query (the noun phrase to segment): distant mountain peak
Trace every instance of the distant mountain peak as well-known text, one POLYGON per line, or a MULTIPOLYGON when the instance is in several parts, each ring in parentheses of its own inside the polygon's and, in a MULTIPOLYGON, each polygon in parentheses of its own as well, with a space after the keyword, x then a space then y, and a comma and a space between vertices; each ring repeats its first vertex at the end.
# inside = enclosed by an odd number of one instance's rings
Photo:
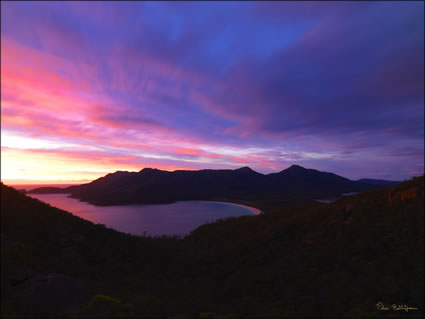
POLYGON ((109 173, 103 177, 112 176, 125 175, 132 174, 128 171, 121 171, 119 170, 111 173, 109 173))
POLYGON ((144 168, 138 172, 148 172, 159 171, 159 170, 155 168, 146 167, 144 168))
POLYGON ((286 172, 299 171, 303 171, 307 170, 307 169, 299 165, 294 164, 289 167, 281 171, 281 172, 285 172, 286 170, 286 172))
POLYGON ((299 165, 295 164, 291 165, 288 169, 307 169, 299 165))
POLYGON ((256 171, 247 166, 246 166, 239 168, 234 170, 234 171, 239 172, 246 174, 255 175, 263 175, 263 174, 256 171))
POLYGON ((245 167, 242 167, 234 170, 239 171, 249 171, 254 172, 254 170, 253 170, 249 167, 247 166, 243 166, 245 167))

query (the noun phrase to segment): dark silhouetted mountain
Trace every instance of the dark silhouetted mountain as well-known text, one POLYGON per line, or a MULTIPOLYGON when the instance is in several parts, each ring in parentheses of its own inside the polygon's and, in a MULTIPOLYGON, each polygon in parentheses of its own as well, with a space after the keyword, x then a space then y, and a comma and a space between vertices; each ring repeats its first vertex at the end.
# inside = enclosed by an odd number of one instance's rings
POLYGON ((307 169, 297 165, 294 165, 280 172, 266 175, 256 172, 247 166, 233 170, 213 170, 209 169, 194 171, 179 170, 172 172, 149 168, 145 168, 138 172, 116 171, 87 184, 59 189, 51 188, 47 189, 43 188, 34 189, 29 193, 37 193, 62 192, 70 193, 72 197, 98 205, 114 205, 136 203, 168 203, 185 200, 201 200, 248 201, 255 206, 261 206, 260 202, 304 201, 327 196, 337 196, 343 193, 366 191, 377 186, 353 181, 337 175, 312 169, 307 169))
POLYGON ((357 192, 366 190, 370 188, 358 183, 332 173, 323 172, 313 169, 307 169, 297 165, 293 165, 288 168, 278 173, 273 173, 268 175, 269 182, 268 187, 269 192, 277 192, 279 195, 285 193, 287 198, 288 193, 292 197, 312 198, 316 197, 335 196, 347 192, 357 192))
POLYGON ((374 185, 393 185, 401 183, 401 181, 392 181, 377 179, 372 179, 364 178, 356 181, 359 182, 374 185))

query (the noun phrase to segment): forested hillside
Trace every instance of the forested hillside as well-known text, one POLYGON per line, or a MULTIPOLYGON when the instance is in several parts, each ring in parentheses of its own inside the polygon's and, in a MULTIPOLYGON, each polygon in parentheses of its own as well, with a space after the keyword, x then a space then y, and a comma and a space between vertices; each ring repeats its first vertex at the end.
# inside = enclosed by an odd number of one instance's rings
POLYGON ((403 316, 424 317, 424 176, 394 186, 347 197, 326 205, 310 204, 281 208, 264 215, 233 218, 202 226, 184 238, 165 237, 161 238, 137 237, 122 233, 88 222, 28 197, 5 185, 1 185, 1 243, 2 317, 94 317, 252 317, 330 317, 351 316, 370 317, 403 316), (402 310, 376 310, 378 301, 388 306, 395 304, 418 308, 407 312, 402 310))

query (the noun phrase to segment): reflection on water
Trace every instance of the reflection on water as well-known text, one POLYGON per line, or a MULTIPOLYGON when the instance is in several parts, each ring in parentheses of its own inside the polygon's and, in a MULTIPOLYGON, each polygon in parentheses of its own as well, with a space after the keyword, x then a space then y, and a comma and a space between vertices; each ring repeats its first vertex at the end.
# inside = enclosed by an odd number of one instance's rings
POLYGON ((104 224, 108 227, 113 228, 119 231, 130 233, 136 235, 141 235, 145 232, 149 235, 171 235, 175 234, 182 235, 186 235, 199 226, 203 224, 227 217, 236 216, 259 214, 259 210, 245 206, 227 203, 204 201, 184 201, 171 204, 161 205, 133 205, 100 207, 89 204, 70 197, 66 194, 30 194, 31 197, 36 198, 49 204, 72 213, 77 216, 96 223, 104 224))

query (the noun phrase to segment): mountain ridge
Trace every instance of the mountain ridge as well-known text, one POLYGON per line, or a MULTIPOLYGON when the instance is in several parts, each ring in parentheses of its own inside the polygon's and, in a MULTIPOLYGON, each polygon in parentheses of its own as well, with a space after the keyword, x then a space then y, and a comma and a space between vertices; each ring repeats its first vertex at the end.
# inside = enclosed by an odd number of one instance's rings
POLYGON ((251 206, 263 209, 267 207, 287 203, 311 201, 316 198, 340 195, 349 192, 360 192, 370 190, 381 186, 357 182, 330 172, 323 172, 313 169, 308 169, 298 165, 293 165, 277 173, 262 174, 246 166, 236 169, 175 170, 171 172, 152 168, 144 168, 138 172, 119 171, 105 175, 89 183, 63 188, 37 188, 29 191, 30 194, 69 193, 72 197, 100 206, 131 204, 147 204, 170 203, 183 200, 212 200, 238 202, 250 202, 251 206))

